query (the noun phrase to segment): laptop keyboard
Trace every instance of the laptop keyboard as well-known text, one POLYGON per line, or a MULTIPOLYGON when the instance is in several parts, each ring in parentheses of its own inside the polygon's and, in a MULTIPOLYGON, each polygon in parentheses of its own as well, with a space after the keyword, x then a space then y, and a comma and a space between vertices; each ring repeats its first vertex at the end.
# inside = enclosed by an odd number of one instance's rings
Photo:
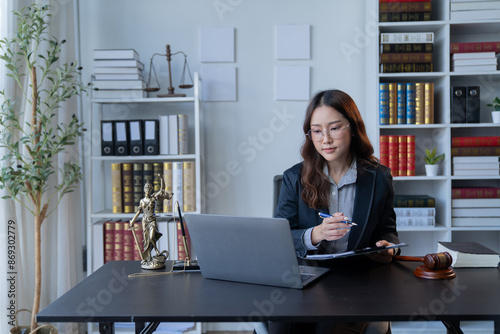
POLYGON ((304 282, 311 278, 315 276, 315 274, 305 273, 301 273, 301 278, 303 283, 304 282))

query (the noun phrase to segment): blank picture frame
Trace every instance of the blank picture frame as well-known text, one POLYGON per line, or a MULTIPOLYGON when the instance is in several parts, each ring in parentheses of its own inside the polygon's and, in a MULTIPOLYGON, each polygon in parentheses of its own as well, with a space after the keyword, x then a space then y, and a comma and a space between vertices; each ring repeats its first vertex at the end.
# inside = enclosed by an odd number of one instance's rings
POLYGON ((311 59, 311 29, 310 25, 304 24, 289 24, 285 25, 276 25, 276 60, 307 60, 311 59))
POLYGON ((202 83, 201 96, 202 101, 236 101, 236 66, 232 64, 204 64, 201 68, 202 83))
POLYGON ((276 66, 275 71, 275 100, 303 100, 308 101, 310 97, 310 66, 276 66))
POLYGON ((201 62, 235 62, 235 27, 202 27, 200 31, 200 56, 201 62))

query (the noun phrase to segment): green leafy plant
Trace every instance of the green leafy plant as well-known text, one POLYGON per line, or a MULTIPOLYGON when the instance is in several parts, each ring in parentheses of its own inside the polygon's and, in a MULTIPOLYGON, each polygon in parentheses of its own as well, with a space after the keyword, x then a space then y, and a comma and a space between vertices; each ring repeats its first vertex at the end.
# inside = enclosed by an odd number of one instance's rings
POLYGON ((492 100, 491 103, 490 103, 485 106, 492 107, 493 107, 494 111, 500 111, 500 98, 498 97, 494 97, 496 98, 492 100))
POLYGON ((81 68, 74 63, 60 65, 59 56, 65 40, 59 42, 55 37, 47 35, 50 15, 48 5, 33 5, 12 13, 17 19, 17 31, 13 37, 0 40, 1 58, 4 62, 7 75, 17 83, 20 98, 16 101, 14 97, 6 95, 5 91, 0 91, 0 147, 5 148, 7 153, 1 158, 0 189, 6 189, 8 195, 3 197, 18 202, 34 215, 35 253, 35 288, 31 324, 31 330, 37 328, 36 315, 39 310, 41 287, 41 227, 45 218, 56 209, 64 195, 73 191, 82 178, 81 170, 78 161, 68 161, 59 166, 57 156, 76 143, 85 130, 82 123, 74 114, 68 123, 58 122, 58 112, 69 112, 61 109, 61 103, 85 91, 86 87, 80 81, 81 68), (53 188, 49 186, 49 180, 58 170, 64 179, 53 188), (31 112, 30 122, 24 122, 24 112, 20 109, 24 105, 30 106, 31 112), (22 196, 27 197, 27 201, 21 201, 22 196), (28 85, 22 85, 25 80, 28 85))
POLYGON ((433 165, 440 161, 440 160, 444 159, 445 155, 444 153, 440 155, 437 155, 437 150, 435 147, 431 152, 429 149, 425 149, 425 153, 424 162, 425 160, 426 164, 433 165))

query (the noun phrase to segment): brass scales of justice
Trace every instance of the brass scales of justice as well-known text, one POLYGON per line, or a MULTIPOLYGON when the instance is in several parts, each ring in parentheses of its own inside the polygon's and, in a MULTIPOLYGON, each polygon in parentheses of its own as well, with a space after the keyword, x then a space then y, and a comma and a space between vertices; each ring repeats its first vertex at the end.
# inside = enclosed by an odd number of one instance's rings
POLYGON ((182 74, 180 83, 178 87, 181 89, 188 89, 193 87, 193 81, 192 77, 187 60, 187 55, 182 51, 180 51, 173 53, 172 54, 169 43, 166 46, 166 54, 154 53, 150 60, 150 65, 148 78, 147 87, 145 88, 146 92, 156 92, 160 90, 160 86, 157 74, 154 65, 154 57, 157 56, 166 57, 168 65, 169 82, 168 93, 166 94, 157 94, 157 97, 185 97, 187 94, 180 93, 176 93, 172 83, 172 79, 171 62, 173 56, 180 54, 184 55, 184 62, 182 74), (154 77, 155 82, 155 86, 152 86, 152 77, 154 77), (191 81, 186 82, 186 75, 189 75, 189 80, 191 81))

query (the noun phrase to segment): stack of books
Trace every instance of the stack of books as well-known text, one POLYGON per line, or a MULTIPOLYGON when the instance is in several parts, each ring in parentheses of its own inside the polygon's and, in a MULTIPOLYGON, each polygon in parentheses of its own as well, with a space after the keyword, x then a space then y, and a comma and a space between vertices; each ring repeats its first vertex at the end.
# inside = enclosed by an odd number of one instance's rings
POLYGON ((452 151, 453 175, 458 176, 496 176, 500 175, 500 154, 490 154, 495 153, 500 149, 500 136, 482 136, 478 137, 452 137, 452 151), (466 153, 471 153, 468 155, 464 154, 466 153))
POLYGON ((452 140, 451 154, 453 157, 466 156, 473 156, 477 157, 484 156, 500 156, 500 136, 473 136, 471 137, 453 137, 452 140))
POLYGON ((145 91, 146 85, 143 79, 144 64, 140 62, 138 53, 132 49, 96 49, 94 52, 94 67, 93 98, 139 98, 148 97, 145 91))
POLYGON ((433 54, 434 32, 414 32, 412 33, 381 33, 380 40, 380 73, 424 72, 433 72, 433 54))
POLYGON ((480 52, 460 53, 456 53, 452 54, 451 63, 451 70, 455 72, 469 72, 492 71, 497 71, 497 54, 492 51, 490 52, 480 52))
POLYGON ((424 227, 435 226, 435 200, 433 197, 426 195, 394 195, 394 205, 396 216, 396 224, 400 227, 424 227))
POLYGON ((496 226, 500 220, 500 188, 488 188, 487 191, 482 191, 481 188, 453 188, 452 209, 452 222, 453 226, 496 226), (456 193, 464 193, 463 197, 458 198, 454 197, 456 193), (472 195, 479 196, 477 197, 472 197, 472 195), (482 196, 490 196, 487 198, 482 196))
POLYGON ((415 176, 415 136, 411 135, 380 135, 380 162, 391 169, 392 176, 415 176))
POLYGON ((467 1, 461 0, 450 0, 450 21, 475 20, 479 20, 498 19, 500 16, 500 1, 489 0, 487 1, 477 1, 471 0, 467 1))
POLYGON ((500 156, 460 156, 452 158, 453 164, 453 175, 458 176, 500 176, 500 156))
POLYGON ((380 125, 413 124, 434 124, 434 82, 428 82, 404 83, 384 82, 379 84, 379 119, 380 125))
POLYGON ((431 0, 379 0, 379 22, 384 22, 416 21, 429 21, 431 18, 431 0))

